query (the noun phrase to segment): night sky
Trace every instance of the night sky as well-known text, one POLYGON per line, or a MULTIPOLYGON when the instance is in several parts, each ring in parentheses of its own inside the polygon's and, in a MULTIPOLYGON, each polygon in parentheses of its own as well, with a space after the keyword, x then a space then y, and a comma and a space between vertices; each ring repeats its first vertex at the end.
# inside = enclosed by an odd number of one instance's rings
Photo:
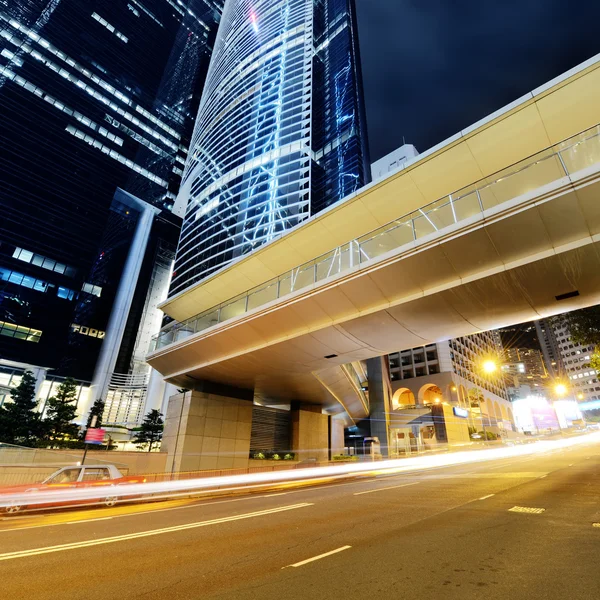
POLYGON ((356 0, 372 161, 400 146, 403 136, 421 152, 440 142, 547 81, 600 52, 600 36, 596 33, 600 20, 600 1, 590 0, 573 2, 550 0, 503 0, 499 2, 478 0, 356 0))

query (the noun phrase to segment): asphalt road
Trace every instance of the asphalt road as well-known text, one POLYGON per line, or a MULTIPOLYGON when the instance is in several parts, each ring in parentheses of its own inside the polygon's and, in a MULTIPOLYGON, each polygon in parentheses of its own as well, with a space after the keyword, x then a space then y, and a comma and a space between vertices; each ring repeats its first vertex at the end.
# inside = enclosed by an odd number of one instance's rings
POLYGON ((426 472, 375 477, 318 487, 203 502, 186 500, 155 504, 11 518, 0 521, 0 600, 216 599, 297 600, 411 599, 596 600, 600 598, 600 577, 597 566, 600 556, 600 522, 600 445, 588 445, 535 456, 484 462, 426 472))

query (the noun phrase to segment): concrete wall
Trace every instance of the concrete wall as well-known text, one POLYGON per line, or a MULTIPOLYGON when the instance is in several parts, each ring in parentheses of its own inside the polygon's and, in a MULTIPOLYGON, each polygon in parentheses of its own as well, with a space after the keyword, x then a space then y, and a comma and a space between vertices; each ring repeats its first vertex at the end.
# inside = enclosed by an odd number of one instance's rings
MULTIPOLYGON (((84 451, 13 448, 0 448, 0 485, 17 485, 24 483, 41 481, 60 467, 77 463, 81 461, 84 451)), ((86 458, 86 464, 113 464, 125 474, 133 475, 138 474, 161 473, 165 471, 167 455, 163 453, 102 451, 89 451, 86 458)))
POLYGON ((308 460, 315 460, 319 462, 324 462, 329 460, 329 417, 321 412, 315 412, 299 409, 301 410, 293 410, 292 417, 292 450, 296 453, 296 457, 299 461, 308 460))
POLYGON ((165 421, 165 427, 161 449, 168 454, 166 471, 191 471, 248 467, 252 416, 252 405, 250 401, 203 392, 194 391, 175 395, 170 398, 165 421))
POLYGON ((468 419, 457 417, 453 414, 453 407, 445 404, 442 407, 448 442, 449 446, 470 443, 470 438, 468 430, 468 419))

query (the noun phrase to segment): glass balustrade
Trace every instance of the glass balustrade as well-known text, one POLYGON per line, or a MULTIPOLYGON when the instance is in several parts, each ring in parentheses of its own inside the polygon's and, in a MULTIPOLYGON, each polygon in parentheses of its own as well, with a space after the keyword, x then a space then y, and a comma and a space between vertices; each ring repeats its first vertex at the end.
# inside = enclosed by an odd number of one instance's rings
POLYGON ((175 322, 168 325, 152 341, 151 352, 264 305, 354 268, 389 252, 396 252, 404 246, 411 247, 427 238, 474 217, 483 216, 484 212, 542 187, 569 175, 593 166, 600 162, 600 126, 596 126, 537 154, 465 189, 440 199, 420 209, 341 246, 308 263, 299 266, 229 301, 180 323, 175 322))

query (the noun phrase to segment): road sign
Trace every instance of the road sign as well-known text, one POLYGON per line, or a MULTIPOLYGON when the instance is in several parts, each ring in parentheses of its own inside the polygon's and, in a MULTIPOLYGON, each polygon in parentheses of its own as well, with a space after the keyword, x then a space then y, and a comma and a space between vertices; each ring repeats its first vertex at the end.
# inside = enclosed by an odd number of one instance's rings
POLYGON ((91 428, 87 430, 86 436, 84 440, 86 444, 97 444, 99 445, 104 443, 105 430, 101 428, 91 428))

